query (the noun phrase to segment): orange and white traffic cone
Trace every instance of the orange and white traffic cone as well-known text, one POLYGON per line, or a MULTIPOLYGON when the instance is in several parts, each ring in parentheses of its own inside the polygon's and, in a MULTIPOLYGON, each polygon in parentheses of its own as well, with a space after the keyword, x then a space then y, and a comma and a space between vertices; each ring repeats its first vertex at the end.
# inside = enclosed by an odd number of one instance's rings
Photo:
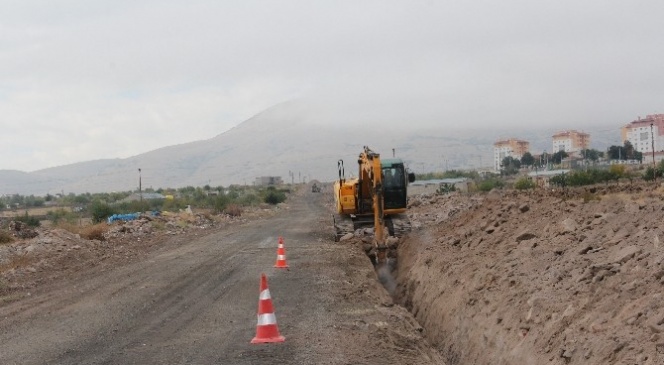
POLYGON ((284 242, 282 237, 279 237, 279 240, 277 252, 277 260, 274 266, 276 268, 289 268, 289 266, 286 261, 286 255, 283 241, 284 242))
POLYGON ((258 306, 256 335, 251 342, 252 344, 263 343, 285 342, 285 338, 280 335, 276 321, 276 317, 274 313, 273 305, 268 287, 266 274, 262 273, 261 276, 259 301, 258 306))

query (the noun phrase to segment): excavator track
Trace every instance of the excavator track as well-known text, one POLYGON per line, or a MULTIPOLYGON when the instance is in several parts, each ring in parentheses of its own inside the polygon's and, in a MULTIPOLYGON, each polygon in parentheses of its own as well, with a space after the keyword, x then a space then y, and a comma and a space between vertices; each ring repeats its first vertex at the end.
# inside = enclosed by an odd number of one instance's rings
MULTIPOLYGON (((359 229, 373 227, 373 217, 363 217, 348 215, 333 214, 334 228, 334 238, 335 242, 339 242, 340 238, 349 233, 353 233, 359 229)), ((409 233, 412 229, 410 221, 406 214, 394 214, 385 218, 385 224, 389 232, 389 236, 402 237, 409 233)))
POLYGON ((386 218, 386 225, 389 231, 389 235, 401 238, 407 234, 412 230, 412 226, 409 217, 405 214, 394 214, 386 218))
POLYGON ((354 233, 355 229, 353 221, 350 216, 337 214, 333 214, 334 230, 334 241, 339 242, 341 237, 342 237, 349 233, 354 233))

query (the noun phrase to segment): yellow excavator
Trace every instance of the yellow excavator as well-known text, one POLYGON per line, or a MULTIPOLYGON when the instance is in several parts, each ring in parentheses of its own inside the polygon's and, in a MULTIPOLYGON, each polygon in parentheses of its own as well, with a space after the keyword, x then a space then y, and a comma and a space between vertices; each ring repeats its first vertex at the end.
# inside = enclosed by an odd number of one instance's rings
POLYGON ((360 228, 374 226, 374 240, 373 247, 369 255, 375 263, 385 262, 387 249, 385 233, 385 227, 390 236, 400 236, 410 229, 410 223, 405 213, 407 209, 407 184, 416 180, 414 173, 408 173, 402 160, 395 158, 381 160, 380 155, 366 146, 358 158, 359 172, 357 177, 345 179, 343 160, 338 161, 339 178, 334 185, 336 213, 333 217, 335 241, 339 241, 341 237, 360 228))

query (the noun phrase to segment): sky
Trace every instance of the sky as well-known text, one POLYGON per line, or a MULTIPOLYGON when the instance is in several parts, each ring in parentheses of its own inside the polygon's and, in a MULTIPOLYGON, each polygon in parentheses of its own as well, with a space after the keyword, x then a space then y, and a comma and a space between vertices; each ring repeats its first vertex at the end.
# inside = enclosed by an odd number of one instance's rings
POLYGON ((662 0, 595 0, 409 1, 319 0, 315 1, 133 0, 58 0, 52 1, 0 0, 0 168, 27 171, 104 158, 126 158, 162 147, 215 137, 269 107, 290 100, 315 100, 355 114, 344 122, 363 117, 378 120, 386 116, 385 128, 471 127, 581 129, 591 133, 595 129, 616 129, 640 116, 664 112, 664 28, 661 21, 664 5, 662 0))

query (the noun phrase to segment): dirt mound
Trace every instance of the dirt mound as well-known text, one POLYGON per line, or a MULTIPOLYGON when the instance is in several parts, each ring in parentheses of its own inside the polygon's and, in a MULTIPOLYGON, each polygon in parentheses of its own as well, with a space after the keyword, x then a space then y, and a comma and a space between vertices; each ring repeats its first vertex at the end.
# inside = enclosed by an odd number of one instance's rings
POLYGON ((494 192, 484 195, 419 196, 414 199, 411 215, 415 225, 421 227, 400 245, 396 295, 402 304, 412 312, 426 331, 428 338, 444 355, 448 364, 664 364, 664 243, 664 201, 664 193, 644 185, 629 185, 620 187, 609 186, 560 192, 494 192))
POLYGON ((157 247, 170 236, 188 234, 196 235, 209 233, 231 224, 241 224, 254 219, 261 219, 273 214, 279 207, 257 207, 248 209, 239 217, 182 212, 176 213, 165 213, 159 216, 140 215, 138 219, 127 221, 118 221, 108 225, 102 224, 97 226, 79 227, 73 226, 67 229, 42 227, 32 230, 20 222, 12 223, 9 232, 17 238, 14 242, 0 245, 0 302, 17 300, 22 295, 27 295, 26 290, 36 288, 45 283, 60 279, 88 267, 130 262, 150 251, 153 247, 157 247))

